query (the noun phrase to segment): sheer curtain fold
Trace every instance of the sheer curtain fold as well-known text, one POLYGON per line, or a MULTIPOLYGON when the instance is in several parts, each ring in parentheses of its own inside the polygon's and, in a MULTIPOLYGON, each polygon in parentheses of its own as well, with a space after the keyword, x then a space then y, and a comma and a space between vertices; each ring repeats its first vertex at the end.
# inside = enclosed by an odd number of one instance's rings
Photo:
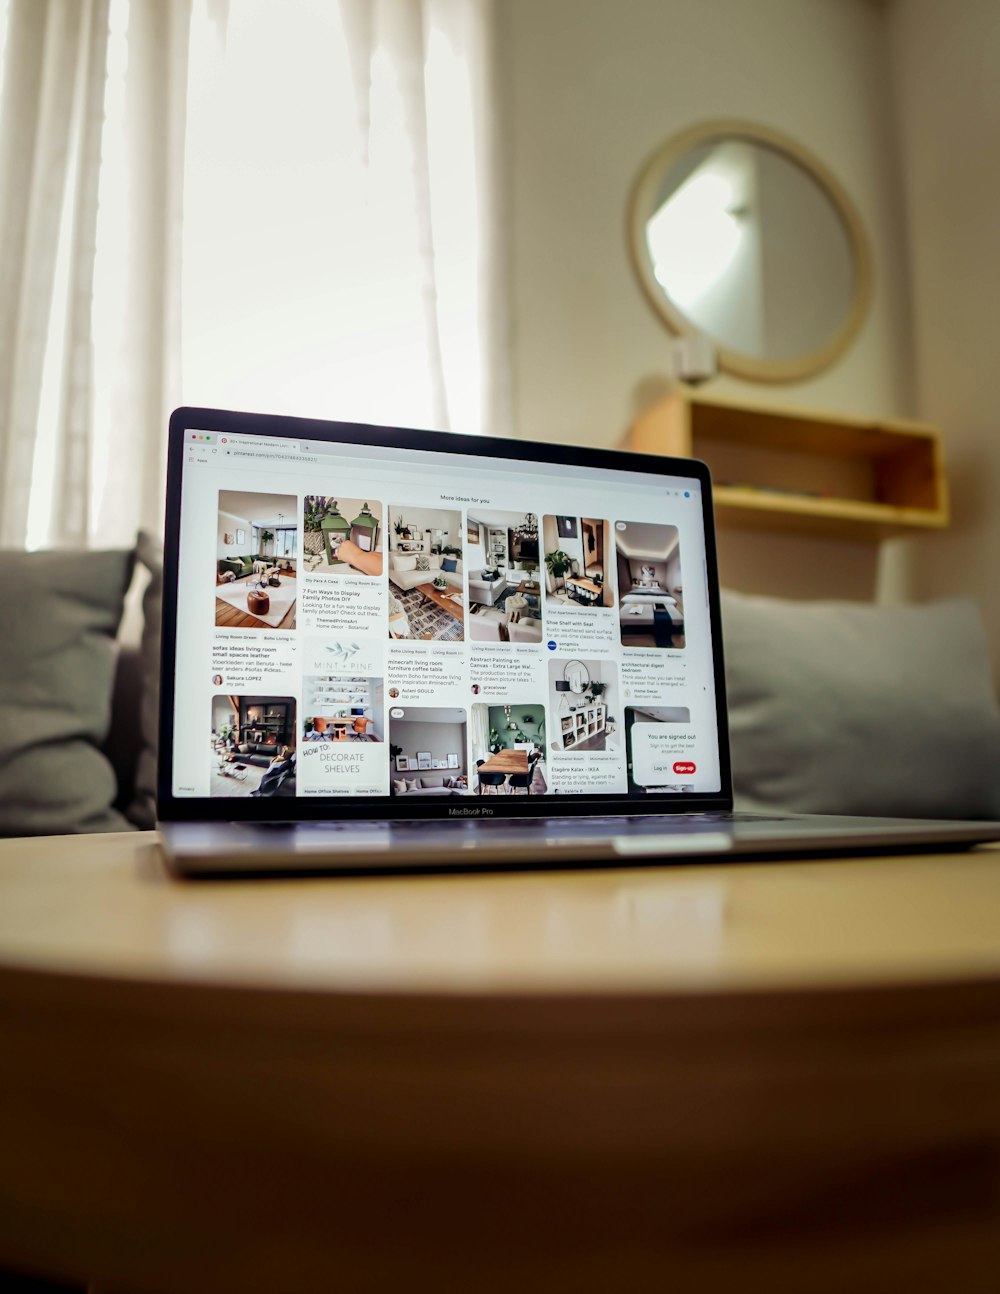
POLYGON ((169 67, 183 56, 185 0, 147 0, 132 8, 123 0, 10 0, 0 118, 0 542, 5 547, 129 543, 142 523, 155 525, 162 507, 163 383, 172 349, 158 321, 170 317, 171 276, 169 213, 178 214, 168 199, 171 154, 161 141, 170 134, 169 67), (110 109, 108 68, 118 39, 122 94, 117 115, 110 109))
POLYGON ((474 432, 498 431, 491 376, 499 366, 494 323, 500 295, 487 267, 495 262, 489 67, 490 0, 345 0, 323 4, 299 0, 277 7, 254 0, 228 5, 225 21, 203 0, 194 10, 185 185, 183 312, 183 388, 188 401, 474 432))
POLYGON ((118 93, 107 104, 104 166, 102 170, 94 310, 95 329, 94 418, 101 435, 94 447, 92 497, 94 538, 117 532, 123 542, 140 528, 157 529, 162 521, 165 480, 165 435, 168 412, 180 402, 181 272, 183 213, 183 158, 185 141, 190 0, 111 0, 122 13, 123 29, 117 33, 123 75, 108 85, 118 93))
MULTIPOLYGON (((0 465, 0 544, 19 547, 28 535, 30 505, 41 489, 53 497, 68 487, 60 461, 78 462, 90 430, 73 397, 88 378, 90 336, 87 304, 90 300, 104 58, 107 27, 107 0, 68 5, 46 0, 12 0, 9 6, 2 98, 0 102, 0 465)), ((74 539, 79 536, 85 506, 77 481, 69 480, 68 495, 59 500, 74 539)))
POLYGON ((8 19, 0 124, 0 539, 3 546, 123 543, 161 519, 166 415, 178 403, 210 404, 481 432, 504 430, 501 294, 497 275, 489 49, 491 0, 156 0, 4 0, 8 19))

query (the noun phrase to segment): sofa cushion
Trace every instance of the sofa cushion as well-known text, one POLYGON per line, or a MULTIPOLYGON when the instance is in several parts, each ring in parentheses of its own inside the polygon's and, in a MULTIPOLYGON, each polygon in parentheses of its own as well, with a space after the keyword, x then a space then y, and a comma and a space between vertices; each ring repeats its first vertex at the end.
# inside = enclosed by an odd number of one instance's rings
POLYGON ((455 557, 447 556, 442 559, 441 564, 443 570, 453 573, 457 571, 457 560, 455 557))
POLYGON ((792 601, 724 592, 722 606, 734 782, 737 808, 944 818, 1000 818, 1000 715, 990 673, 985 633, 975 604, 966 600, 883 608, 866 604, 792 601))
POLYGON ((402 572, 414 570, 416 568, 417 560, 415 555, 396 553, 394 552, 390 554, 390 569, 402 572))
POLYGON ((163 584, 162 537, 143 531, 138 536, 136 553, 140 564, 148 574, 148 581, 143 598, 143 626, 141 644, 143 678, 141 707, 139 716, 142 744, 137 763, 133 798, 126 812, 127 818, 139 828, 150 829, 156 825, 156 786, 159 708, 160 632, 163 584))
POLYGON ((117 646, 115 641, 135 556, 129 551, 87 551, 7 552, 3 553, 5 619, 0 644, 0 702, 6 722, 0 728, 0 834, 21 835, 120 830, 129 825, 112 807, 118 791, 114 770, 102 747, 108 735, 117 646))

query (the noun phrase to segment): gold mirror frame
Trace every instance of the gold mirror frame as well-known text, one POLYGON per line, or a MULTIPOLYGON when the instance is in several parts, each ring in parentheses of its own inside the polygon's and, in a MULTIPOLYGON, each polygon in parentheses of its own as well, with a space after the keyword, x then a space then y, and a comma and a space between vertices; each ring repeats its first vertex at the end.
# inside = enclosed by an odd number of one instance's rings
POLYGON ((702 331, 673 304, 655 276, 646 239, 646 222, 663 176, 687 151, 711 142, 738 139, 762 145, 784 155, 811 176, 827 194, 843 226, 855 264, 855 292, 846 318, 828 343, 816 350, 793 360, 758 359, 719 345, 713 337, 719 370, 746 380, 769 383, 793 382, 811 376, 830 366, 846 349, 860 329, 871 299, 871 259, 861 219, 842 185, 818 159, 792 139, 768 128, 744 121, 723 119, 699 124, 668 139, 645 162, 633 186, 628 204, 628 238, 630 258, 644 293, 658 315, 676 335, 683 336, 702 331))

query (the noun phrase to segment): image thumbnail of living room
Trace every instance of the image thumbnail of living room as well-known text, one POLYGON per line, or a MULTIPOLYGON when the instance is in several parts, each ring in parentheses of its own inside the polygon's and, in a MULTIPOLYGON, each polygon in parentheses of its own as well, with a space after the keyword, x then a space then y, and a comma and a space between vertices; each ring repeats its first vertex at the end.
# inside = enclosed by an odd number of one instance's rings
POLYGON ((211 714, 211 753, 212 767, 209 794, 214 797, 271 796, 294 796, 296 755, 296 699, 287 696, 225 695, 213 696, 211 714))
POLYGON ((310 675, 303 678, 302 739, 306 742, 384 742, 383 695, 383 680, 377 677, 359 676, 310 675))
POLYGON ((402 506, 389 504, 387 529, 389 590, 389 637, 401 639, 463 640, 465 619, 463 593, 464 574, 462 517, 460 511, 402 506))
POLYGON ((545 753, 546 731, 546 711, 544 705, 525 702, 512 702, 502 704, 474 703, 471 708, 471 748, 475 775, 473 789, 479 795, 516 794, 545 794, 548 786, 545 753))
POLYGON ((551 748, 556 751, 592 751, 619 750, 621 741, 619 680, 617 664, 610 660, 550 658, 548 663, 549 679, 549 712, 552 718, 551 748))
POLYGON ((298 501, 296 496, 227 490, 220 490, 218 509, 216 569, 216 626, 228 628, 273 629, 290 630, 295 628, 298 540, 298 501))
POLYGON ((684 648, 685 636, 679 533, 677 526, 649 523, 615 522, 615 532, 621 645, 629 647, 684 648))
POLYGON ((467 713, 462 707, 390 707, 389 742, 391 765, 391 795, 396 796, 435 798, 466 795, 468 790, 467 739, 467 713))
POLYGON ((541 587, 538 579, 539 563, 538 517, 532 513, 484 510, 467 515, 466 554, 468 569, 469 636, 472 640, 537 643, 542 640, 541 587))
POLYGON ((374 500, 328 495, 306 495, 303 501, 303 536, 302 569, 308 573, 341 575, 358 574, 379 578, 383 570, 382 503, 374 500))
POLYGON ((543 543, 546 602, 551 605, 594 607, 610 607, 615 604, 610 572, 610 523, 604 519, 559 515, 544 515, 543 520, 543 543))

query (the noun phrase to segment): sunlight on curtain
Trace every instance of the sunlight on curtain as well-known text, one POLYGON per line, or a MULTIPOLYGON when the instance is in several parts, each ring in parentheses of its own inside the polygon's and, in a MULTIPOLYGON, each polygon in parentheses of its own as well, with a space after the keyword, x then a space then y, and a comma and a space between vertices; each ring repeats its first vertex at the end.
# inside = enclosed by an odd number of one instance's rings
POLYGON ((182 394, 185 402, 469 431, 488 430, 484 349, 489 343, 482 265, 487 258, 486 172, 475 156, 475 122, 485 114, 473 95, 471 60, 485 61, 483 4, 374 0, 363 6, 303 0, 276 6, 266 0, 230 4, 224 25, 217 5, 199 0, 192 14, 186 159, 182 303, 182 394))
MULTIPOLYGON (((52 293, 37 410, 37 425, 31 470, 25 546, 30 550, 47 546, 52 538, 53 517, 57 504, 57 493, 60 413, 66 397, 62 382, 70 340, 68 333, 71 274, 72 241, 74 233, 73 211, 76 203, 80 154, 79 132, 75 130, 69 139, 66 154, 66 175, 58 224, 58 236, 52 285, 52 293)), ((73 120, 80 121, 79 103, 74 106, 73 120)), ((79 99, 80 86, 78 82, 74 99, 79 99)))
POLYGON ((6 52, 10 7, 10 0, 0 0, 0 101, 2 101, 6 61, 6 52))
MULTIPOLYGON (((117 421, 117 375, 124 360, 125 345, 123 334, 129 322, 127 261, 123 251, 128 244, 127 192, 128 188, 126 94, 130 0, 110 0, 104 113, 95 256, 95 289, 92 310, 94 342, 94 425, 108 433, 95 437, 91 491, 91 507, 101 530, 112 499, 121 499, 121 482, 116 466, 124 458, 119 436, 112 434, 117 421)), ((130 454, 127 469, 134 469, 130 454)))
POLYGON ((497 308, 490 100, 491 0, 161 0, 0 0, 0 159, 6 206, 0 213, 0 414, 0 526, 7 545, 127 544, 140 525, 157 526, 162 514, 166 414, 177 403, 201 403, 476 432, 504 431, 497 358, 505 329, 497 308))
POLYGON ((481 703, 476 703, 471 706, 470 721, 471 748, 475 757, 480 758, 487 758, 490 750, 490 727, 488 705, 481 703))

